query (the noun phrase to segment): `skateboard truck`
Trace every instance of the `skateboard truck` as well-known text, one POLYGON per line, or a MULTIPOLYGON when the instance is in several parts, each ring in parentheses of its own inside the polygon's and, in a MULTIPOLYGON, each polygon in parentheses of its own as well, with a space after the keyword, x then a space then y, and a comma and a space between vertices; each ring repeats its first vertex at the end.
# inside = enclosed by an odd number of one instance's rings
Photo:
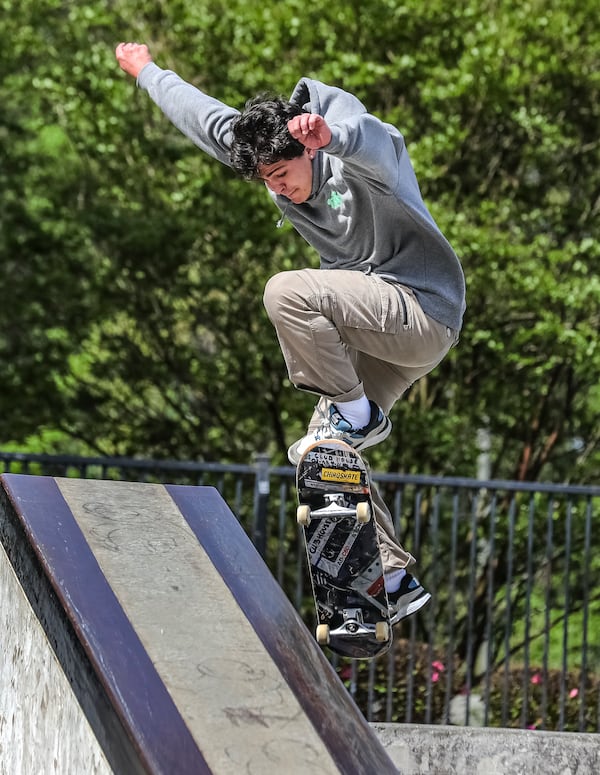
POLYGON ((344 629, 349 633, 354 635, 362 629, 366 632, 368 630, 364 625, 362 611, 359 607, 352 609, 343 609, 344 622, 341 628, 337 629, 344 629))
POLYGON ((320 519, 324 518, 337 519, 342 519, 350 517, 355 517, 358 523, 364 524, 370 521, 371 515, 371 508, 368 501, 359 501, 353 506, 344 506, 344 494, 335 493, 325 493, 323 497, 327 505, 311 511, 310 505, 304 503, 299 505, 297 509, 297 520, 298 524, 305 527, 309 525, 312 519, 320 519))
POLYGON ((358 608, 349 608, 342 611, 344 619, 342 625, 331 630, 328 624, 321 624, 317 626, 316 636, 317 642, 321 645, 328 645, 332 637, 349 637, 372 636, 374 632, 377 641, 384 642, 388 640, 390 631, 388 621, 379 621, 375 625, 365 624, 363 618, 362 609, 358 608))

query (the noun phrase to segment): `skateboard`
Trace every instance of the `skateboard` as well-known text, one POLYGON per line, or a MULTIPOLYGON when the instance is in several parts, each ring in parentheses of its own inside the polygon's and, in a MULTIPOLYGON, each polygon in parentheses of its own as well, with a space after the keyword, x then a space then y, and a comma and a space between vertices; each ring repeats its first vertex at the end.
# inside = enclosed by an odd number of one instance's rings
POLYGON ((318 621, 316 632, 317 641, 339 655, 356 659, 369 659, 385 653, 392 645, 392 633, 379 544, 370 492, 370 481, 367 467, 360 454, 349 445, 339 439, 326 439, 309 446, 298 463, 296 483, 298 500, 297 522, 303 528, 308 564, 318 621))

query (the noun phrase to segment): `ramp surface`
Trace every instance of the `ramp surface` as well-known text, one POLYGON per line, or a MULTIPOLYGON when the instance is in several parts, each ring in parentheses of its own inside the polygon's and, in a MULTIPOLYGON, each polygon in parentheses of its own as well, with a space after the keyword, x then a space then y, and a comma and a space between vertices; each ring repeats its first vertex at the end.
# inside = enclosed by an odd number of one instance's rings
POLYGON ((42 765, 36 772, 211 773, 349 773, 398 772, 222 498, 214 488, 8 475, 2 476, 0 513, 2 609, 9 594, 13 613, 2 647, 9 656, 3 669, 3 698, 0 707, 0 754, 5 772, 20 772, 4 763, 22 761, 40 751, 42 765), (45 718, 35 728, 61 741, 58 759, 68 763, 58 770, 46 756, 51 740, 35 739, 25 723, 30 711, 45 718), (86 766, 68 766, 69 759, 84 747, 86 766), (18 646, 28 636, 35 645, 25 659, 18 646), (43 684, 47 697, 40 703, 37 689, 43 684), (10 672, 10 692, 4 690, 10 672), (28 669, 16 670, 25 660, 28 669))

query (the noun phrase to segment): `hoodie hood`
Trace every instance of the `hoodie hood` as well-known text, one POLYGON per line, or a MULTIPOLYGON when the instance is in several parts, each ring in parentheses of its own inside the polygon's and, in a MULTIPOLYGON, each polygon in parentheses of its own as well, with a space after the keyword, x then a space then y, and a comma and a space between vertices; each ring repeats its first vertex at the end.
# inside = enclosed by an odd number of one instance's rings
POLYGON ((302 78, 295 87, 290 98, 290 102, 307 112, 316 113, 324 117, 329 124, 334 124, 339 120, 347 119, 349 116, 367 113, 366 109, 360 100, 353 95, 337 87, 330 86, 316 80, 308 78, 302 78))

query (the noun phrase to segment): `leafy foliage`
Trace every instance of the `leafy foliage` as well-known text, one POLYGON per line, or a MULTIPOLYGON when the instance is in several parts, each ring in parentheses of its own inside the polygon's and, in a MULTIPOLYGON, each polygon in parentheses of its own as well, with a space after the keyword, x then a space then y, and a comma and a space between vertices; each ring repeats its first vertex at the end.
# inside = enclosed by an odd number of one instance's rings
POLYGON ((372 454, 374 467, 473 475, 478 454, 477 429, 489 429, 493 475, 503 477, 590 480, 599 463, 600 351, 598 344, 600 285, 594 269, 599 257, 598 32, 591 0, 430 3, 364 0, 316 6, 295 0, 262 4, 208 0, 166 2, 94 0, 84 5, 46 0, 2 0, 0 154, 2 290, 0 313, 0 437, 4 445, 60 451, 242 461, 265 449, 283 462, 287 444, 301 434, 313 399, 292 389, 261 301, 263 284, 276 270, 316 263, 315 255, 290 228, 274 229, 277 216, 260 187, 241 182, 186 141, 116 66, 113 51, 120 38, 147 41, 157 61, 235 107, 265 88, 288 94, 301 74, 313 76, 355 92, 373 112, 398 125, 405 134, 428 205, 463 260, 468 284, 468 310, 461 343, 432 375, 418 382, 393 411, 399 434, 372 454))

